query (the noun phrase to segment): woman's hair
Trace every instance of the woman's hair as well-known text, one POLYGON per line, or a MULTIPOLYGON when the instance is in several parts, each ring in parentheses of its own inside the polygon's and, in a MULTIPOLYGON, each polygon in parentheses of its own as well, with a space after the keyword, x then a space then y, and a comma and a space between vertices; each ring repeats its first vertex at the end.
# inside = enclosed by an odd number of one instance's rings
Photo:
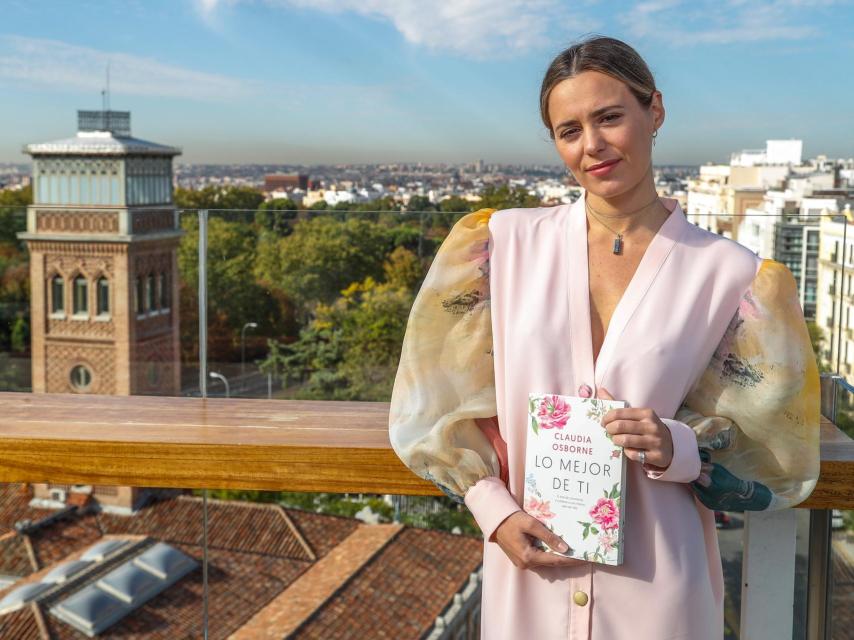
POLYGON ((599 71, 622 81, 644 108, 649 107, 653 93, 657 90, 653 76, 648 66, 634 48, 619 39, 603 36, 594 35, 572 45, 557 55, 548 67, 542 83, 540 97, 540 106, 541 118, 553 139, 554 133, 548 111, 549 96, 554 87, 563 80, 574 77, 584 71, 599 71))

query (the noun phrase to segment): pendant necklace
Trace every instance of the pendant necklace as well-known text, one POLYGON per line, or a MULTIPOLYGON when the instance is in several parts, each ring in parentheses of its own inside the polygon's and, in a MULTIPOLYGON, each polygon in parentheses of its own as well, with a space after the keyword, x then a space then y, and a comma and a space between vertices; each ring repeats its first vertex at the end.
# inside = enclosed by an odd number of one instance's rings
MULTIPOLYGON (((615 238, 613 242, 613 253, 619 256, 622 252, 623 241, 622 240, 623 234, 614 230, 605 223, 599 216, 593 209, 587 202, 586 196, 585 199, 585 206, 586 208, 600 224, 610 231, 615 234, 615 238)), ((656 194, 656 198, 638 209, 627 214, 622 214, 618 216, 609 216, 616 218, 621 218, 630 216, 644 209, 660 199, 656 194)))

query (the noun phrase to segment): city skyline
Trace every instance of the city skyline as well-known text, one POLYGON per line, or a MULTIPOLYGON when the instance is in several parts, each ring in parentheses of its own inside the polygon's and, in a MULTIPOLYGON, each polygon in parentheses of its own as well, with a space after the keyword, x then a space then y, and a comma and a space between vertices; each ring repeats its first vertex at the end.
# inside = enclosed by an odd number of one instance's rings
POLYGON ((182 147, 187 163, 266 163, 291 164, 425 162, 559 163, 537 111, 540 77, 553 55, 572 41, 592 32, 624 39, 644 56, 657 79, 667 113, 653 156, 656 165, 727 162, 732 151, 762 147, 766 139, 803 138, 805 156, 851 157, 854 140, 848 110, 854 90, 839 81, 854 55, 854 46, 843 30, 854 16, 851 1, 781 0, 748 3, 729 0, 725 6, 669 0, 624 3, 619 13, 595 0, 574 3, 466 0, 443 2, 320 0, 187 0, 180 2, 86 2, 70 12, 62 2, 32 4, 14 0, 6 5, 6 29, 0 30, 0 117, 13 126, 0 127, 0 162, 26 163, 22 145, 73 135, 77 108, 99 108, 109 63, 112 108, 134 111, 134 136, 182 147))

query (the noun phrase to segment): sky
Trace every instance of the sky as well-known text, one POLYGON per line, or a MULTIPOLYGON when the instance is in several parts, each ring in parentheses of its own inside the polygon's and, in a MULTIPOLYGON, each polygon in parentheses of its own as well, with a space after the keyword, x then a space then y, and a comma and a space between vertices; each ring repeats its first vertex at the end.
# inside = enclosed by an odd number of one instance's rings
POLYGON ((539 115, 539 86, 551 58, 578 39, 596 34, 620 38, 635 48, 647 62, 662 93, 666 114, 654 151, 655 164, 727 163, 733 150, 764 148, 766 139, 802 138, 805 156, 854 157, 854 83, 850 82, 854 59, 854 0, 647 0, 641 3, 610 0, 21 0, 2 0, 0 7, 0 162, 27 162, 21 146, 74 135, 77 109, 99 109, 109 64, 111 108, 131 111, 133 136, 183 148, 179 161, 198 163, 280 163, 443 162, 560 163, 539 115))

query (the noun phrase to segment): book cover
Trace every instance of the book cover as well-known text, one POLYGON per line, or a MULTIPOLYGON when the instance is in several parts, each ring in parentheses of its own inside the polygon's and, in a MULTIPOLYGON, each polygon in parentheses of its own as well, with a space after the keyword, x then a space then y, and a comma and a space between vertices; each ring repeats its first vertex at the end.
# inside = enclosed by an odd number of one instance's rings
POLYGON ((526 445, 525 484, 523 508, 566 542, 571 549, 562 554, 541 543, 540 548, 551 553, 609 565, 622 564, 626 459, 621 446, 615 445, 600 421, 610 409, 625 407, 625 402, 545 393, 530 393, 526 445))

